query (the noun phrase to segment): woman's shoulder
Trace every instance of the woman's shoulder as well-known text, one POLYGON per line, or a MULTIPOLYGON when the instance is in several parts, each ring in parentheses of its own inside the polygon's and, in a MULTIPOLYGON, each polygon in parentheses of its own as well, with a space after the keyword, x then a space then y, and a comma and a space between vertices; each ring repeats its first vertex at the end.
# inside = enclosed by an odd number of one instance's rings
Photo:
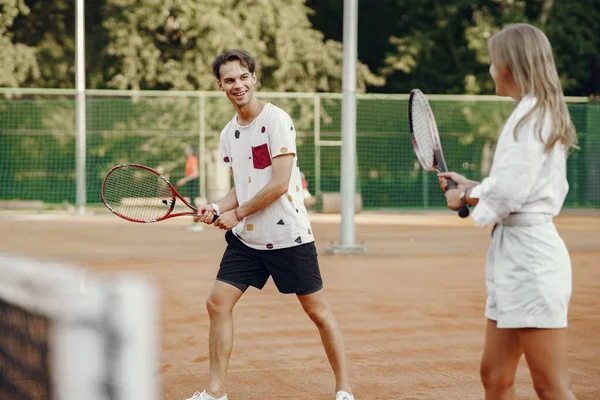
POLYGON ((515 109, 515 113, 518 113, 523 115, 527 114, 530 110, 534 108, 538 101, 537 97, 536 97, 532 95, 526 95, 520 101, 515 109))

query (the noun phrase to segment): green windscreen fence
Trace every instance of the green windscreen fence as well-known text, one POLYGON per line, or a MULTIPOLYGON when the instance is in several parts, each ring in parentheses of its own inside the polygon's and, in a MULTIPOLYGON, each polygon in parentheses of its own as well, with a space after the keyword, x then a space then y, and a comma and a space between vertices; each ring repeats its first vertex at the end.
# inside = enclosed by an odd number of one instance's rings
MULTIPOLYGON (((221 93, 191 93, 187 95, 155 92, 150 95, 90 94, 86 101, 86 192, 88 204, 100 204, 102 179, 112 166, 126 162, 140 163, 157 169, 174 180, 183 176, 185 160, 183 148, 190 144, 203 151, 203 173, 219 160, 217 149, 220 131, 235 113, 233 109, 221 93)), ((0 199, 40 200, 49 204, 76 201, 76 99, 70 95, 49 95, 40 93, 0 98, 0 199)), ((445 206, 435 174, 422 171, 413 151, 408 127, 407 96, 380 96, 360 95, 357 104, 357 188, 367 209, 433 208, 445 206)), ((430 102, 436 118, 449 168, 478 180, 485 177, 491 165, 496 140, 504 122, 514 108, 513 102, 468 96, 430 96, 430 102)), ((286 110, 295 121, 300 166, 308 181, 311 193, 340 191, 341 163, 341 96, 328 94, 296 95, 292 93, 263 94, 264 99, 286 110)), ((583 99, 570 99, 569 109, 578 133, 580 150, 575 151, 568 157, 568 177, 570 188, 565 207, 600 207, 600 104, 589 103, 583 99)))

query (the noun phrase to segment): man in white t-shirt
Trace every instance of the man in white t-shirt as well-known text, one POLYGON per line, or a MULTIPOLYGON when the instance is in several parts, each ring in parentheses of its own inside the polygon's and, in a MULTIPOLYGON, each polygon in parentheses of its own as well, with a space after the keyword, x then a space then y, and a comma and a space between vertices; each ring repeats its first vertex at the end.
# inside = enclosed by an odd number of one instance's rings
POLYGON ((209 347, 210 361, 209 382, 205 391, 195 393, 189 400, 227 400, 226 387, 226 376, 233 343, 233 325, 232 310, 249 285, 262 289, 270 276, 281 293, 296 294, 304 310, 317 326, 336 381, 336 400, 354 400, 349 386, 344 346, 342 334, 325 298, 311 226, 304 203, 304 196, 296 149, 296 134, 292 119, 284 110, 256 98, 254 91, 256 81, 255 62, 249 54, 242 50, 229 50, 217 56, 213 63, 213 71, 220 89, 225 92, 237 112, 221 133, 220 144, 221 160, 231 168, 235 186, 222 200, 199 208, 196 220, 211 224, 215 215, 219 216, 213 225, 226 231, 227 246, 212 290, 207 300, 207 308, 210 319, 209 347))

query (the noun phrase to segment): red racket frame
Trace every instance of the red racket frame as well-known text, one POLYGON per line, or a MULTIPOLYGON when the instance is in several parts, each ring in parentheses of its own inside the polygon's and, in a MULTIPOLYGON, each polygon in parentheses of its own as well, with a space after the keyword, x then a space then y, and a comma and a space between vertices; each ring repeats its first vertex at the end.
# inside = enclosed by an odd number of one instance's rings
MULTIPOLYGON (((163 221, 172 218, 182 216, 188 216, 197 215, 197 209, 182 197, 168 179, 154 169, 140 164, 130 163, 115 165, 107 174, 102 185, 102 200, 104 204, 112 213, 121 218, 131 222, 142 223, 151 223, 163 221), (153 173, 162 179, 169 187, 171 189, 172 195, 171 207, 165 216, 159 218, 154 220, 141 220, 130 218, 119 213, 110 206, 107 201, 105 195, 105 189, 106 183, 110 175, 116 170, 124 168, 132 168, 130 167, 144 169, 153 173), (191 211, 185 212, 181 212, 173 214, 173 212, 177 197, 187 206, 191 209, 191 211)), ((217 219, 217 214, 213 220, 213 221, 217 219)))

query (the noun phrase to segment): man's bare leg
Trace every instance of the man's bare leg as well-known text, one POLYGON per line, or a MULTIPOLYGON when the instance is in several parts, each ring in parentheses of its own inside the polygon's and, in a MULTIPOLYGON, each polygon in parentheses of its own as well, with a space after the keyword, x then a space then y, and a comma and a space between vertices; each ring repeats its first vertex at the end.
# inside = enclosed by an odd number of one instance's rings
POLYGON ((226 382, 228 366, 233 346, 234 334, 233 317, 232 312, 235 305, 244 293, 239 289, 229 284, 217 280, 214 285, 206 301, 206 305, 210 320, 209 339, 209 379, 207 393, 216 398, 223 397, 226 393, 226 382))
POLYGON ((336 382, 336 391, 344 391, 351 393, 348 377, 347 365, 344 342, 341 331, 325 297, 323 289, 308 295, 299 295, 298 298, 304 310, 318 328, 323 345, 328 359, 334 374, 336 382))

